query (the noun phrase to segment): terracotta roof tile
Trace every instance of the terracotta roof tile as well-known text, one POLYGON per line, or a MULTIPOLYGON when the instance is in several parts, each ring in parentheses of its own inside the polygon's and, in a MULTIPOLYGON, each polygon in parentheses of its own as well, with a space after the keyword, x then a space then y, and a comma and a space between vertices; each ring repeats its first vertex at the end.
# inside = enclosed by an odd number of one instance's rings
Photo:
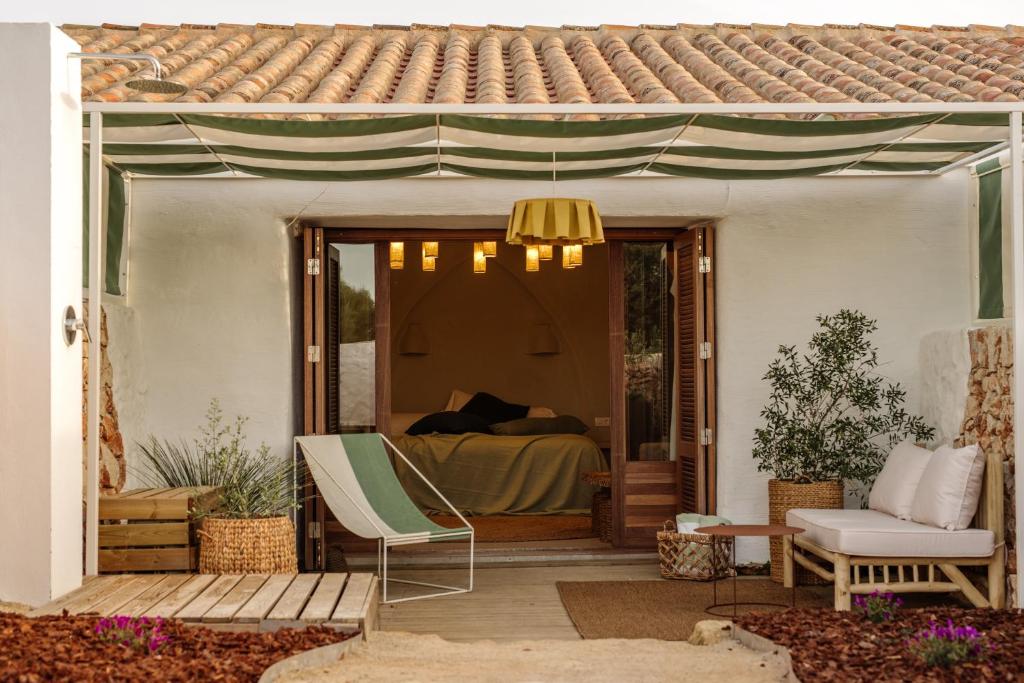
MULTIPOLYGON (((1024 27, 870 25, 780 26, 757 24, 523 27, 497 26, 407 26, 184 24, 177 26, 147 24, 137 27, 106 24, 99 26, 67 25, 62 28, 87 52, 146 53, 159 59, 167 78, 190 89, 176 101, 192 102, 531 103, 750 103, 925 102, 1016 101, 1024 97, 1024 27)), ((102 101, 165 101, 175 96, 134 92, 124 83, 148 72, 146 63, 90 59, 82 60, 82 97, 102 101)))

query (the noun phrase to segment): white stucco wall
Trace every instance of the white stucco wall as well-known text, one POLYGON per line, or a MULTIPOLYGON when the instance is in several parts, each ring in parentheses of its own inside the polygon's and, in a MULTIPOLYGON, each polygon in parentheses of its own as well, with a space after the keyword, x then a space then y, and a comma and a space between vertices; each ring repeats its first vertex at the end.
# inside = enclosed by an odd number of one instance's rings
MULTIPOLYGON (((965 170, 938 178, 826 178, 731 183, 682 179, 621 179, 557 183, 559 195, 594 197, 604 215, 718 217, 717 254, 719 512, 735 521, 756 522, 767 519, 766 475, 758 474, 750 457, 752 434, 767 392, 760 380, 779 343, 803 343, 815 329, 814 315, 854 306, 879 319, 878 342, 887 374, 910 389, 910 408, 920 407, 919 343, 928 332, 965 326, 970 318, 965 170)), ((193 431, 211 396, 219 396, 226 411, 250 415, 252 439, 266 441, 277 453, 288 453, 297 406, 292 387, 296 316, 289 275, 297 242, 286 231, 286 218, 305 209, 304 216, 450 215, 502 215, 515 199, 549 192, 548 184, 464 179, 420 179, 338 184, 253 180, 139 180, 134 181, 129 297, 134 320, 133 349, 111 331, 117 395, 126 395, 125 382, 144 389, 131 395, 144 405, 133 409, 134 420, 119 406, 130 465, 136 441, 150 431, 173 439, 193 431)), ((741 546, 741 559, 761 555, 760 545, 741 546)))
POLYGON ((67 61, 66 54, 79 48, 75 42, 48 24, 0 24, 0 62, 9 65, 0 75, 0 173, 0 599, 39 604, 79 586, 82 575, 82 350, 80 340, 69 346, 63 340, 63 309, 69 304, 81 311, 82 184, 80 87, 79 64, 67 61))

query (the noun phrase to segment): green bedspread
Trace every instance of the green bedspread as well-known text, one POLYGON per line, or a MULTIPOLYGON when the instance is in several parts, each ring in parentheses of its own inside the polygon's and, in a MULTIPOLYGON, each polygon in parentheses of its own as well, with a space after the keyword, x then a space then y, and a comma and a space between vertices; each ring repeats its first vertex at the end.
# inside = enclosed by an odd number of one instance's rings
MULTIPOLYGON (((577 514, 589 512, 594 487, 580 481, 581 472, 606 470, 603 454, 591 439, 577 435, 499 436, 478 434, 450 435, 435 435, 425 436, 402 435, 394 440, 395 446, 464 514, 577 514)), ((424 510, 447 510, 440 498, 397 456, 395 464, 400 481, 414 502, 424 510)))

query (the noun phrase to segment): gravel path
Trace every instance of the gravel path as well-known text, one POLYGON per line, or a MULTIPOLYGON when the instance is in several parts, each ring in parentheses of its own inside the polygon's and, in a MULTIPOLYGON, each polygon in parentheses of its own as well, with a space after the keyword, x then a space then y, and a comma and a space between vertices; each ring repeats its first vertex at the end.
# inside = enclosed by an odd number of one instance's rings
POLYGON ((411 683, 415 682, 446 683, 512 683, 541 681, 555 683, 595 683, 650 682, 691 680, 709 683, 715 681, 753 683, 784 680, 788 669, 775 655, 756 653, 729 641, 710 646, 695 646, 681 642, 609 639, 582 641, 537 640, 500 643, 485 641, 458 643, 446 641, 437 636, 390 632, 375 632, 368 643, 361 644, 341 661, 328 667, 294 672, 280 680, 295 683, 310 681, 411 683))

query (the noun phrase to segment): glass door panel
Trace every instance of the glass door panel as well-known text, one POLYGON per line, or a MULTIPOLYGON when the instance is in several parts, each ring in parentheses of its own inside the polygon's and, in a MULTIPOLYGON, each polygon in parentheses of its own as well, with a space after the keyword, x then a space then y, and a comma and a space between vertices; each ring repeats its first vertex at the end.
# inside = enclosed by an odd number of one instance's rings
POLYGON ((368 432, 376 429, 376 399, 375 244, 338 243, 329 245, 327 263, 327 386, 327 425, 331 433, 368 432))

